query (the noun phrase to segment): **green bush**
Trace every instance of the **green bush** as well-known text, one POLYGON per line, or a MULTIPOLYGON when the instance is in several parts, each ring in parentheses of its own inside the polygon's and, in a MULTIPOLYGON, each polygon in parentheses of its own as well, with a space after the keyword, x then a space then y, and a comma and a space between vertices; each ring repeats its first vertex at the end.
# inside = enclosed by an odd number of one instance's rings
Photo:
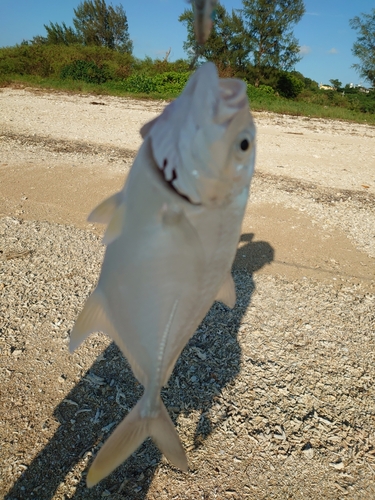
POLYGON ((297 77, 289 73, 285 73, 281 74, 278 80, 277 85, 277 89, 282 96, 288 98, 293 98, 297 97, 301 93, 304 88, 304 82, 297 77))
POLYGON ((360 104, 360 111, 364 113, 370 113, 375 114, 375 90, 370 93, 365 95, 360 104))
POLYGON ((104 65, 101 67, 97 66, 93 61, 87 61, 77 60, 72 63, 63 67, 60 74, 60 78, 65 79, 69 78, 73 80, 80 80, 89 83, 101 84, 105 82, 111 78, 107 67, 104 65))
POLYGON ((248 83, 247 86, 247 94, 250 102, 257 102, 258 104, 265 103, 275 100, 277 97, 272 87, 265 85, 260 85, 258 88, 253 85, 248 83))
POLYGON ((274 89, 270 86, 266 85, 259 85, 259 90, 263 91, 262 92, 267 94, 274 95, 275 93, 274 89))
POLYGON ((131 55, 125 53, 123 54, 104 47, 93 46, 73 45, 66 46, 62 45, 20 45, 13 47, 0 48, 0 74, 6 74, 33 75, 43 77, 49 77, 51 76, 59 78, 62 70, 66 66, 78 60, 91 62, 97 65, 99 68, 106 67, 110 78, 123 78, 129 75, 134 59, 131 55))
POLYGON ((136 73, 132 75, 123 82, 123 89, 128 92, 151 94, 159 93, 162 94, 179 95, 185 86, 189 77, 190 73, 166 72, 167 73, 157 74, 152 76, 140 73, 136 73))
POLYGON ((137 59, 134 62, 132 68, 135 73, 142 73, 151 76, 158 74, 166 73, 170 72, 185 73, 190 71, 188 61, 181 59, 171 62, 163 60, 155 59, 154 61, 151 57, 147 56, 143 60, 137 59))
POLYGON ((133 74, 128 78, 124 81, 122 86, 124 90, 128 92, 141 93, 145 93, 147 94, 156 92, 156 85, 154 81, 153 82, 153 77, 143 74, 133 74))

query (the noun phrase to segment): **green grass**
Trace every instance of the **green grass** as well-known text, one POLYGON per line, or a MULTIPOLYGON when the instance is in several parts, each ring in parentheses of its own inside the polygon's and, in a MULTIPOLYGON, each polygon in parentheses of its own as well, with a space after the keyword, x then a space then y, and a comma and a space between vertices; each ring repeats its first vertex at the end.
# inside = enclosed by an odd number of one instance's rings
POLYGON ((61 91, 77 93, 100 95, 106 95, 124 97, 131 97, 137 99, 171 100, 177 97, 179 93, 169 91, 161 93, 160 92, 142 93, 129 92, 125 90, 123 82, 114 80, 106 82, 102 84, 94 84, 81 81, 67 79, 63 80, 58 78, 50 77, 45 78, 31 75, 8 75, 4 76, 0 75, 0 87, 10 86, 19 86, 39 88, 51 91, 61 91))
MULTIPOLYGON (((19 85, 41 88, 48 90, 52 90, 98 95, 104 95, 128 97, 139 99, 156 99, 171 100, 175 98, 179 95, 179 91, 173 89, 163 92, 138 93, 130 92, 124 90, 124 81, 120 80, 111 80, 99 85, 76 80, 62 79, 55 77, 42 77, 31 75, 0 75, 0 86, 19 85)), ((296 101, 261 92, 257 92, 250 95, 250 105, 252 110, 257 111, 267 111, 282 114, 339 120, 375 125, 375 114, 371 113, 363 113, 342 107, 316 104, 302 101, 296 101)))
POLYGON ((303 116, 317 118, 321 118, 346 121, 360 123, 366 123, 371 125, 375 125, 375 115, 371 113, 363 113, 340 107, 315 104, 306 102, 289 100, 281 98, 257 100, 256 98, 250 100, 250 106, 253 111, 265 111, 296 116, 303 116))

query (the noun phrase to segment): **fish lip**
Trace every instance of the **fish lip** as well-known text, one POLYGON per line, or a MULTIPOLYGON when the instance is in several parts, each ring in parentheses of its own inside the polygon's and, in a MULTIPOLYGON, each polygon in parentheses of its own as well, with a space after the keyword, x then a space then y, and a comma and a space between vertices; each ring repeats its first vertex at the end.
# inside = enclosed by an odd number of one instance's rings
POLYGON ((190 204, 196 206, 200 206, 203 204, 199 203, 193 202, 188 196, 180 192, 173 184, 173 180, 167 181, 164 176, 164 174, 165 173, 161 172, 162 174, 161 178, 162 177, 165 183, 166 184, 181 198, 188 202, 190 204))

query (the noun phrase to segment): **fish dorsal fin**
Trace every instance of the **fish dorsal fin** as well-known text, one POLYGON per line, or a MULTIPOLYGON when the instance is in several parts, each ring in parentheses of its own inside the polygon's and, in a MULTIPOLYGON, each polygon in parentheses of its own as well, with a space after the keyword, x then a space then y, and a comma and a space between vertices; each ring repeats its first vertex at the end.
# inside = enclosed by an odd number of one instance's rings
POLYGON ((108 245, 119 237, 122 231, 126 213, 126 208, 125 203, 121 203, 115 210, 111 219, 107 227, 105 234, 103 238, 103 244, 108 245))
POLYGON ((234 307, 236 302, 236 298, 235 285, 231 273, 229 271, 217 295, 215 300, 222 302, 230 308, 234 307))
POLYGON ((89 215, 87 220, 90 222, 94 222, 98 223, 109 224, 116 210, 121 203, 122 199, 122 191, 116 193, 99 204, 89 215))
POLYGON ((113 338, 118 337, 117 332, 114 331, 114 327, 108 318, 104 305, 106 301, 97 287, 87 301, 82 311, 79 315, 70 335, 70 344, 69 348, 72 353, 91 333, 98 332, 105 332, 113 338))

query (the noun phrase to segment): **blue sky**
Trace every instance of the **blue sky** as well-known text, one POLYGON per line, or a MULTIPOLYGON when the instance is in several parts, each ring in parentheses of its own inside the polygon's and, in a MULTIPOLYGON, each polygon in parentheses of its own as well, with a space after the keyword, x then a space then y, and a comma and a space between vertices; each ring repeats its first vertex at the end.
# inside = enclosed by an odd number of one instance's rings
MULTIPOLYGON (((295 68, 306 76, 323 83, 328 83, 330 79, 338 79, 343 83, 359 83, 361 79, 351 66, 356 60, 352 55, 351 50, 357 34, 349 27, 349 19, 363 12, 369 13, 375 5, 373 0, 305 0, 306 13, 299 24, 295 26, 294 33, 302 47, 303 59, 295 68)), ((178 17, 188 5, 185 0, 111 0, 106 1, 115 5, 122 4, 128 18, 130 36, 134 44, 134 56, 142 58, 147 55, 153 58, 162 57, 170 47, 172 60, 185 56, 182 45, 186 37, 186 31, 183 25, 178 22, 178 17)), ((72 24, 73 11, 82 1, 74 0, 55 1, 49 0, 0 0, 0 46, 10 46, 39 34, 45 35, 44 25, 53 22, 72 24)), ((221 0, 227 10, 242 8, 241 0, 221 0)))

